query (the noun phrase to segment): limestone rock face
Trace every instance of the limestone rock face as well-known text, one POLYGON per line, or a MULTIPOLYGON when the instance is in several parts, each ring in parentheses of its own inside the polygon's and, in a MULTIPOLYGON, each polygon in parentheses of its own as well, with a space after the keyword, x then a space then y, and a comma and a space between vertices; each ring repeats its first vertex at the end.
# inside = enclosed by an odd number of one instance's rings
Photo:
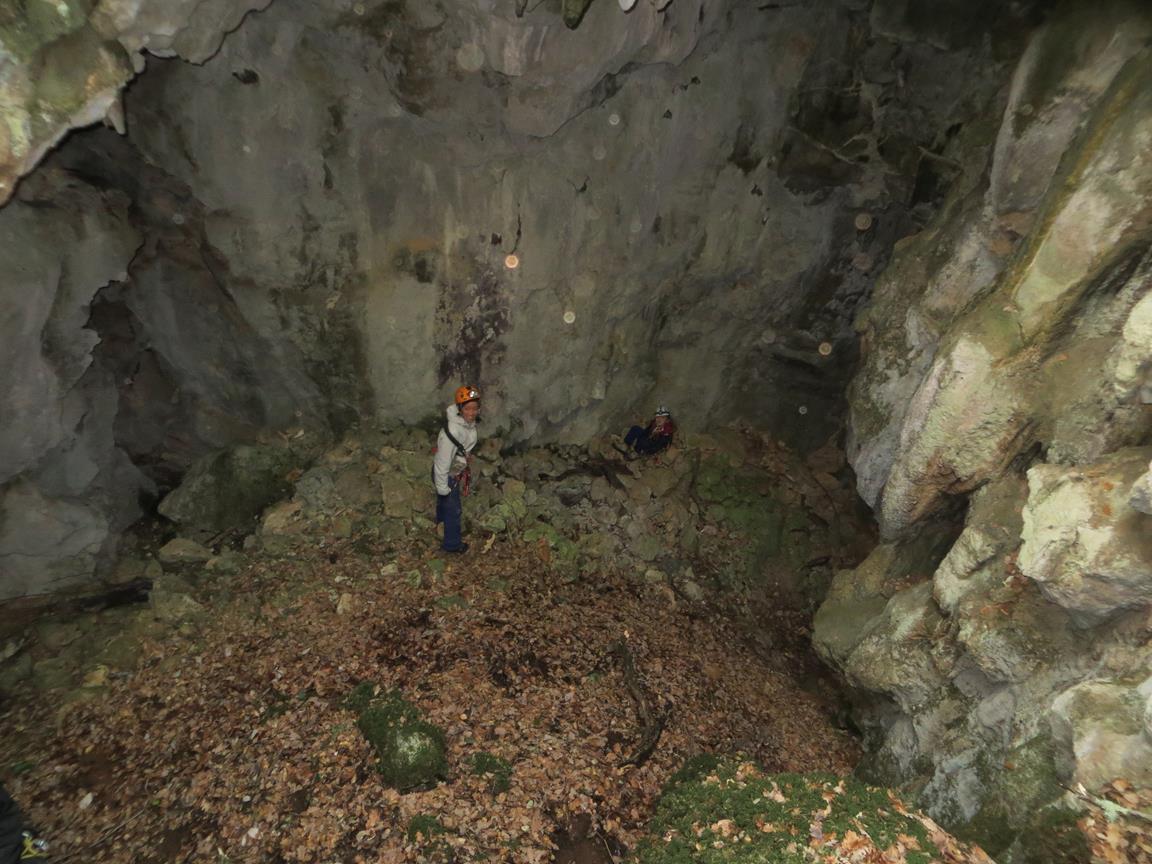
POLYGON ((0 599, 61 589, 91 578, 115 547, 116 535, 139 515, 138 492, 151 486, 117 446, 112 429, 117 403, 115 382, 91 361, 96 335, 84 328, 93 295, 102 285, 123 277, 141 238, 129 222, 127 197, 80 184, 58 190, 55 178, 42 177, 43 183, 28 183, 24 199, 0 211, 0 300, 4 313, 0 343, 0 515, 0 599), (39 197, 44 188, 52 188, 51 198, 39 197))
MULTIPOLYGON (((120 479, 92 512, 111 537, 136 515, 138 496, 169 492, 204 455, 296 428, 341 433, 361 421, 415 424, 442 411, 443 399, 463 380, 483 389, 486 427, 510 442, 581 442, 638 420, 668 401, 686 430, 746 421, 799 448, 817 448, 843 427, 843 383, 856 361, 850 319, 897 238, 937 208, 952 175, 949 130, 974 128, 1003 85, 1022 21, 993 2, 980 34, 954 16, 927 29, 897 5, 874 17, 849 2, 761 8, 729 1, 639 4, 626 15, 610 2, 586 4, 576 29, 549 3, 517 16, 514 2, 385 0, 107 0, 91 3, 28 0, 26 19, 0 19, 0 102, 14 120, 0 145, 0 181, 13 181, 71 126, 107 117, 127 138, 102 128, 74 134, 25 180, 0 220, 37 219, 39 233, 4 247, 27 252, 41 288, 27 308, 52 321, 0 322, 0 352, 11 353, 0 388, 34 390, 41 404, 19 434, 46 443, 58 416, 75 426, 75 392, 22 374, 41 354, 37 327, 47 322, 71 369, 102 376, 100 407, 83 424, 90 458, 120 479), (100 261, 75 258, 59 286, 50 277, 52 233, 67 238, 97 201, 116 202, 118 227, 135 246, 100 261), (120 107, 118 90, 142 66, 140 51, 155 55, 120 107), (24 204, 81 202, 29 212, 24 204)), ((341 500, 378 494, 352 478, 331 476, 341 500)), ((663 493, 674 478, 665 472, 634 494, 663 493)), ((394 518, 414 507, 400 488, 390 495, 394 518)), ((17 594, 46 580, 21 574, 17 594)), ((27 473, 36 447, 16 449, 27 473)))
POLYGON ((1038 583, 1045 596, 1065 609, 1083 626, 1098 624, 1126 610, 1152 604, 1152 518, 1129 506, 1128 491, 1146 467, 1152 448, 1132 448, 1118 452, 1090 466, 1037 465, 1028 472, 1030 495, 1024 513, 1019 565, 1024 574, 1038 583))
POLYGON ((1138 688, 1117 682, 1093 680, 1081 683, 1061 693, 1053 703, 1053 734, 1073 756, 1069 769, 1074 780, 1090 788, 1097 788, 1117 777, 1125 777, 1136 783, 1152 782, 1152 742, 1144 733, 1144 700, 1138 688))
POLYGON ((1049 860, 1040 849, 1045 808, 1058 802, 1071 781, 1095 788, 1118 777, 1146 778, 1146 691, 1136 687, 1152 664, 1152 650, 1142 638, 1152 600, 1152 536, 1147 493, 1152 422, 1148 394, 1152 346, 1148 328, 1152 230, 1152 63, 1145 42, 1152 29, 1152 12, 1136 3, 1108 2, 1092 8, 1062 5, 1033 37, 1016 68, 1000 122, 967 131, 989 145, 959 150, 948 201, 922 232, 901 241, 857 324, 862 336, 862 365, 850 388, 850 455, 861 494, 876 510, 884 542, 862 566, 838 576, 814 623, 816 648, 857 688, 858 721, 874 745, 863 771, 919 789, 920 803, 952 830, 981 841, 998 860, 1049 860), (908 548, 925 532, 962 521, 964 527, 910 569, 908 548), (908 637, 928 633, 926 646, 908 637), (916 669, 915 683, 898 673, 916 669))
POLYGON ((1143 513, 1152 515, 1152 465, 1150 465, 1149 470, 1140 476, 1133 485, 1130 494, 1129 503, 1131 507, 1143 513))
POLYGON ((0 132, 0 206, 12 196, 18 179, 32 169, 67 132, 105 119, 123 133, 125 121, 119 91, 143 68, 144 59, 137 53, 145 49, 159 56, 180 56, 197 63, 206 61, 218 48, 224 34, 235 28, 249 11, 267 6, 270 0, 98 0, 94 3, 81 0, 29 0, 0 9, 0 107, 4 108, 5 123, 0 132))
MULTIPOLYGON (((887 61, 860 55, 867 19, 834 3, 764 12, 727 3, 640 4, 627 16, 609 3, 592 4, 575 32, 548 5, 516 18, 513 5, 461 0, 443 7, 417 2, 315 3, 279 0, 229 36, 213 59, 201 66, 171 62, 140 78, 127 104, 137 124, 128 142, 181 202, 175 211, 219 280, 256 338, 314 379, 330 419, 417 423, 438 410, 436 395, 466 379, 482 385, 488 428, 502 428, 511 440, 581 440, 628 423, 669 394, 690 427, 705 428, 743 418, 774 427, 789 443, 823 443, 837 426, 842 397, 834 380, 851 365, 849 314, 902 223, 916 180, 917 141, 964 119, 994 92, 1003 71, 978 40, 957 47, 946 63, 922 44, 892 45, 887 61), (852 227, 858 209, 891 214, 862 232, 852 227), (956 75, 969 91, 940 93, 938 82, 956 75), (909 105, 883 94, 909 93, 909 105), (902 82, 888 67, 909 68, 902 82)), ((150 292, 187 276, 187 258, 157 245, 135 263, 150 292)), ((113 166, 132 157, 94 134, 60 157, 71 164, 113 166)), ((149 212, 163 209, 154 188, 135 190, 149 212)))
POLYGON ((1053 18, 1033 41, 1019 65, 989 163, 969 158, 941 215, 925 231, 902 242, 893 265, 881 276, 873 305, 858 322, 865 344, 863 367, 852 385, 852 440, 849 452, 865 498, 877 508, 884 532, 891 537, 998 474, 1013 457, 1044 437, 1061 460, 1089 460, 1138 436, 1145 421, 1140 394, 1148 363, 1143 239, 1152 217, 1147 205, 1152 169, 1145 158, 1129 159, 1150 136, 1148 65, 1138 34, 1152 33, 1152 17, 1118 2, 1099 15, 1069 11, 1053 18), (1070 43, 1086 48, 1079 64, 1068 64, 1063 56, 1070 43), (1071 147, 1076 158, 1060 158, 1071 147))

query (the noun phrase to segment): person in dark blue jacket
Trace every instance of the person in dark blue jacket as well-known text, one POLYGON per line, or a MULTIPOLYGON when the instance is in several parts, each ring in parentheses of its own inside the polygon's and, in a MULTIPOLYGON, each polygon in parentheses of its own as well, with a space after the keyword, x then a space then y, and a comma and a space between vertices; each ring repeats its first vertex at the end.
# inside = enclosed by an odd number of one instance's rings
POLYGON ((675 432, 675 427, 668 409, 661 405, 657 410, 653 419, 647 427, 633 426, 626 435, 624 440, 626 445, 637 455, 645 456, 658 454, 668 448, 672 443, 675 432))

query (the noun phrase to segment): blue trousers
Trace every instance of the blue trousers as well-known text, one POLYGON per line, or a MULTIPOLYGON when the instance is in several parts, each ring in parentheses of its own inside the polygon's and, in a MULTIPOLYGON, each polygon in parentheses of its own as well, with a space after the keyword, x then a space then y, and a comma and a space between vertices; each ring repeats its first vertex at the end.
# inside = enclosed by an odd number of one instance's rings
POLYGON ((630 447, 639 455, 652 455, 662 452, 670 445, 672 439, 669 435, 653 436, 648 428, 633 425, 624 438, 625 444, 630 447))
POLYGON ((632 447, 638 450, 642 444, 648 440, 648 431, 643 427, 633 425, 624 438, 626 446, 632 447))
POLYGON ((461 532, 462 514, 462 503, 460 489, 457 481, 453 478, 448 481, 452 492, 444 496, 437 495, 436 524, 444 523, 444 532, 442 546, 443 551, 453 552, 458 551, 462 544, 461 532))

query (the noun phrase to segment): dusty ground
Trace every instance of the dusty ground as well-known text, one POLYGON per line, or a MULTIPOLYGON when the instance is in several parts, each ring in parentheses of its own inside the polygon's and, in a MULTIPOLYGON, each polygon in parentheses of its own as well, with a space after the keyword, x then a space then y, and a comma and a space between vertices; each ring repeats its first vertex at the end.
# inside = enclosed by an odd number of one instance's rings
POLYGON ((552 575, 546 547, 503 541, 450 560, 436 558, 432 537, 391 554, 351 541, 320 542, 289 557, 255 560, 237 575, 212 577, 200 586, 213 605, 194 621, 147 642, 137 672, 116 678, 66 708, 31 691, 8 704, 0 721, 2 779, 52 845, 56 862, 379 862, 437 860, 546 861, 561 838, 585 839, 572 854, 609 860, 635 845, 662 785, 688 755, 740 749, 773 770, 849 772, 855 759, 856 742, 832 725, 826 705, 797 679, 806 675, 800 626, 790 615, 760 622, 773 637, 753 645, 738 628, 706 606, 605 573, 566 584, 552 575), (372 754, 341 701, 362 680, 398 688, 448 734, 450 779, 433 789, 402 795, 381 785, 372 754), (653 756, 640 767, 623 765, 641 734, 636 707, 610 648, 622 640, 629 646, 647 692, 668 719, 653 756), (512 763, 510 788, 499 794, 469 766, 480 751, 512 763), (408 834, 416 816, 435 816, 449 831, 433 843, 408 834))

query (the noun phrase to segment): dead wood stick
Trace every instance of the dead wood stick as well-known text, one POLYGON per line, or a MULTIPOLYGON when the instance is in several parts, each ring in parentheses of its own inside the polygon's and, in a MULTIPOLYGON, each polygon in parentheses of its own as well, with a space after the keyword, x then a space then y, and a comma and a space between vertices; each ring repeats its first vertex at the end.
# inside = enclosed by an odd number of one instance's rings
POLYGON ((636 705, 638 718, 642 726, 640 738, 633 754, 620 764, 640 766, 653 754, 663 730, 667 718, 657 711, 644 688, 632 654, 626 643, 621 641, 616 643, 610 651, 620 659, 626 688, 636 705))

